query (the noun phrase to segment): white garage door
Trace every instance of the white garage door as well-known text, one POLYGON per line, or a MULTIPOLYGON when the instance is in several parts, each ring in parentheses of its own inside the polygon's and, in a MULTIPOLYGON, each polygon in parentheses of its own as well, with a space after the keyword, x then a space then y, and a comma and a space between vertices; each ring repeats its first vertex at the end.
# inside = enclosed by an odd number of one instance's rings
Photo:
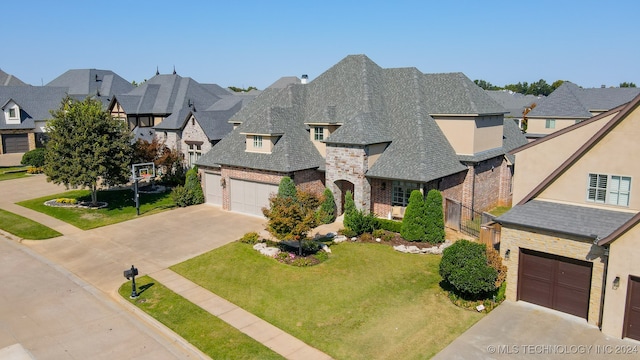
POLYGON ((218 174, 205 173, 206 202, 209 204, 222 205, 222 188, 220 182, 221 176, 218 174))
POLYGON ((230 183, 231 203, 231 210, 239 212, 261 216, 263 215, 261 209, 268 206, 269 202, 269 196, 273 193, 277 193, 278 189, 278 185, 246 181, 244 180, 231 179, 230 183))

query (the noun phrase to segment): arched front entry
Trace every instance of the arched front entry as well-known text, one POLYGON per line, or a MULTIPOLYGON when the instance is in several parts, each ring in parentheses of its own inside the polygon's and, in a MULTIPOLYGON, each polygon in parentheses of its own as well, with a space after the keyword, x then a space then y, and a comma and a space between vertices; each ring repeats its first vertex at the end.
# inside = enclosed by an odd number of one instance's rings
POLYGON ((345 197, 346 192, 349 191, 353 194, 351 195, 354 196, 354 185, 352 182, 345 180, 338 180, 334 182, 337 192, 335 198, 339 200, 339 204, 336 204, 337 208, 340 209, 339 214, 344 213, 344 209, 345 197))

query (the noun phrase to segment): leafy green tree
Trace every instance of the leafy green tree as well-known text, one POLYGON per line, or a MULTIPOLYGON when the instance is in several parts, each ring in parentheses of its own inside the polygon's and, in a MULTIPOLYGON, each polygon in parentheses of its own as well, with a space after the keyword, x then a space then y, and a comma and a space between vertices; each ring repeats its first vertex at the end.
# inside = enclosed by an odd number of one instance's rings
POLYGON ((418 190, 413 190, 410 195, 408 204, 402 222, 401 235, 405 240, 412 241, 426 241, 426 236, 427 225, 426 208, 423 198, 423 194, 418 190))
POLYGON ((497 271, 487 263, 485 248, 484 244, 476 243, 465 240, 458 240, 452 245, 444 250, 439 269, 440 274, 445 282, 451 285, 457 292, 466 297, 473 298, 481 298, 487 295, 496 289, 497 271))
POLYGON ((44 166, 45 158, 44 154, 45 150, 44 148, 37 148, 27 152, 23 155, 21 160, 21 164, 39 168, 44 166))
POLYGON ((377 224, 375 216, 362 210, 358 210, 355 205, 355 204, 351 190, 345 193, 344 216, 343 225, 344 223, 345 228, 349 229, 355 233, 356 236, 367 232, 372 232, 375 228, 377 224))
POLYGON ((563 80, 555 80, 551 85, 552 91, 554 91, 559 87, 566 81, 563 80))
POLYGON ((480 80, 476 79, 475 81, 474 79, 474 83, 480 87, 485 90, 499 90, 503 88, 494 85, 484 80, 480 80))
POLYGON ((334 197, 332 192, 329 188, 325 188, 323 195, 323 200, 318 211, 318 219, 320 223, 327 224, 334 222, 336 218, 336 206, 334 197))
POLYGON ((309 231, 317 225, 316 211, 320 203, 318 198, 314 194, 298 190, 295 197, 275 195, 269 198, 270 207, 261 209, 264 215, 268 220, 267 225, 267 230, 279 239, 288 240, 297 240, 299 244, 299 254, 302 255, 302 243, 309 231))
POLYGON ((297 192, 296 187, 294 182, 290 177, 286 176, 281 179, 281 180, 279 184, 278 191, 278 196, 281 197, 285 197, 296 198, 296 194, 297 192))
POLYGON ((636 88, 636 84, 632 82, 622 82, 624 83, 620 83, 619 87, 624 88, 636 88))
POLYGON ((426 220, 425 237, 426 241, 433 244, 444 242, 445 238, 443 205, 443 199, 440 191, 433 189, 428 192, 425 202, 425 216, 426 220))
POLYGON ((112 118, 109 113, 103 110, 101 101, 90 98, 80 101, 67 97, 61 103, 60 108, 52 112, 53 117, 47 124, 46 128, 49 138, 46 146, 44 172, 47 176, 47 180, 59 184, 63 184, 67 187, 88 187, 91 191, 92 205, 97 205, 97 192, 98 184, 110 186, 126 183, 130 176, 129 166, 132 158, 131 135, 125 122, 112 118))
POLYGON ((345 227, 349 228, 348 223, 349 225, 352 219, 352 218, 356 212, 356 208, 352 192, 348 190, 345 194, 344 199, 344 216, 343 223, 345 227))
POLYGON ((249 86, 248 88, 241 88, 233 86, 229 86, 228 89, 235 92, 248 92, 252 90, 257 90, 257 88, 253 86, 249 86))

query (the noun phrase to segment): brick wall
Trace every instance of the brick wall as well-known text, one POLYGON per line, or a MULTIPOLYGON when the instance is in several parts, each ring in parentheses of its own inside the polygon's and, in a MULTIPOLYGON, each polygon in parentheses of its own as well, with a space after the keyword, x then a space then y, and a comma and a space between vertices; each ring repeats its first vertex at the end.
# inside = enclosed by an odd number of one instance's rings
POLYGON ((475 167, 475 190, 474 209, 477 211, 486 211, 492 209, 500 203, 501 166, 504 161, 502 156, 494 158, 485 161, 477 163, 475 167))
POLYGON ((285 174, 277 172, 244 168, 223 166, 221 169, 221 177, 227 185, 223 188, 222 194, 223 200, 223 209, 227 210, 231 210, 230 186, 227 186, 231 183, 230 178, 278 185, 285 174))
POLYGON ((324 180, 325 176, 324 172, 318 171, 313 169, 304 170, 295 172, 293 177, 295 185, 304 191, 312 193, 318 196, 322 195, 325 189, 324 180))
POLYGON ((500 170, 501 171, 500 178, 500 187, 499 206, 512 206, 512 201, 513 195, 512 191, 513 165, 508 165, 506 160, 502 162, 500 170))
POLYGON ((448 198, 460 202, 462 201, 462 197, 464 185, 464 182, 466 178, 467 172, 463 171, 452 175, 447 176, 441 179, 439 189, 441 191, 443 198, 448 198))
POLYGON ((501 240, 500 249, 501 255, 504 260, 506 251, 510 250, 509 260, 502 261, 508 267, 506 296, 508 300, 517 301, 519 253, 521 248, 548 253, 594 263, 593 264, 590 297, 589 301, 588 322, 595 325, 599 325, 603 278, 605 264, 603 247, 593 245, 591 240, 555 234, 550 232, 538 232, 514 226, 503 226, 501 232, 501 240))
POLYGON ((372 207, 371 211, 378 217, 387 218, 392 210, 392 195, 393 181, 385 179, 371 179, 371 197, 372 207))

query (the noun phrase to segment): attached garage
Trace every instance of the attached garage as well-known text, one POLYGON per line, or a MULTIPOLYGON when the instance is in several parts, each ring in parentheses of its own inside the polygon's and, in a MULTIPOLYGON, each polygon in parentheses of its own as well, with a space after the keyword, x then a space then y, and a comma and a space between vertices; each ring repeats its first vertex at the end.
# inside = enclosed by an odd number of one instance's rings
POLYGON ((261 209, 269 205, 269 198, 272 193, 277 193, 278 189, 278 185, 250 181, 235 179, 231 179, 229 184, 230 188, 230 210, 238 212, 261 216, 263 216, 261 209))
POLYGON ((518 287, 518 299, 567 313, 587 319, 588 315, 592 268, 592 262, 583 261, 520 248, 518 287))
POLYGON ((218 205, 222 205, 222 187, 220 183, 221 178, 220 174, 205 173, 205 188, 206 192, 205 197, 208 204, 218 205))
POLYGON ((2 145, 4 153, 24 153, 29 151, 29 147, 28 134, 2 134, 2 145))
POLYGON ((626 306, 625 311, 624 326, 623 337, 632 338, 630 339, 640 340, 640 278, 632 276, 630 276, 629 281, 626 306))

